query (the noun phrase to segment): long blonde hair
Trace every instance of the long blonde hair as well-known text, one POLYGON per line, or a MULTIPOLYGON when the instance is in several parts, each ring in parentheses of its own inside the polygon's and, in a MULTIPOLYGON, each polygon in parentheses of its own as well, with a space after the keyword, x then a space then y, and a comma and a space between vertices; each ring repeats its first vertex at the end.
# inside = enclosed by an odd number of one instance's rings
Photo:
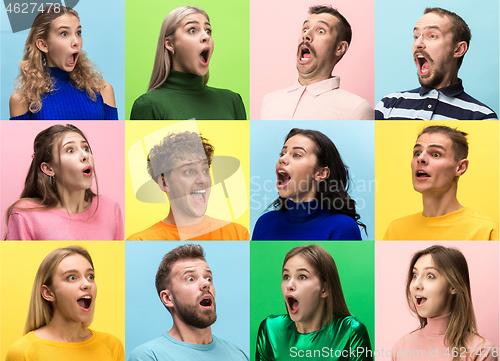
MULTIPOLYGON (((44 12, 39 12, 34 21, 26 41, 23 59, 20 63, 20 74, 17 78, 16 90, 20 91, 22 98, 22 103, 28 104, 28 109, 33 113, 40 111, 42 104, 41 99, 43 95, 54 90, 54 85, 46 65, 46 55, 36 45, 36 40, 41 39, 46 40, 49 35, 52 23, 56 19, 65 14, 69 14, 74 16, 79 19, 77 12, 68 7, 60 6, 60 11, 56 12, 52 8, 50 12, 48 7, 44 8, 44 12)), ((75 67, 70 74, 70 78, 75 87, 81 90, 85 90, 88 96, 95 102, 97 94, 104 88, 104 81, 102 75, 98 72, 94 70, 94 65, 87 57, 85 51, 80 51, 75 67)))
MULTIPOLYGON (((149 85, 148 92, 162 85, 166 80, 170 73, 172 60, 170 51, 165 46, 165 39, 168 38, 173 43, 175 39, 175 32, 183 18, 188 15, 195 13, 199 13, 205 16, 209 22, 208 14, 203 10, 197 7, 189 6, 184 6, 172 10, 163 21, 160 32, 158 42, 153 69, 149 85)), ((208 80, 208 71, 204 78, 204 84, 207 84, 208 80)))
MULTIPOLYGON (((87 250, 79 246, 68 246, 70 247, 56 249, 47 255, 39 266, 33 285, 28 314, 24 330, 24 334, 28 333, 48 324, 53 317, 54 311, 52 303, 44 299, 41 292, 42 285, 51 286, 53 282, 53 277, 60 263, 65 257, 76 254, 83 256, 90 264, 94 270, 93 260, 87 250)), ((82 323, 82 327, 85 329, 89 327, 93 319, 94 311, 94 302, 92 302, 92 314, 91 319, 87 322, 82 323)))

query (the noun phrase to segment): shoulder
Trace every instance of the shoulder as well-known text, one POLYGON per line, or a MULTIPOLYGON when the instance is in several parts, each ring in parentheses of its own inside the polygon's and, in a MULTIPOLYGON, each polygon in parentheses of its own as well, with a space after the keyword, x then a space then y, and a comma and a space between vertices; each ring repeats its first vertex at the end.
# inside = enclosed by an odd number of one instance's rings
POLYGON ((258 219, 255 225, 252 237, 252 239, 257 240, 261 239, 261 238, 269 229, 273 229, 284 215, 285 215, 285 211, 271 210, 261 215, 258 219))
POLYGON ((101 94, 103 98, 104 103, 110 106, 114 107, 116 106, 114 92, 113 87, 108 82, 104 82, 104 86, 101 90, 101 94))
POLYGON ((244 360, 248 360, 249 358, 247 352, 246 352, 240 347, 230 342, 223 339, 219 338, 212 334, 212 338, 214 342, 216 342, 218 347, 225 349, 225 350, 224 354, 228 356, 228 360, 230 356, 232 361, 240 359, 244 360))
POLYGON ((145 229, 144 230, 133 234, 128 237, 127 240, 166 240, 165 237, 160 237, 159 232, 165 232, 166 228, 165 226, 167 226, 161 221, 160 221, 145 229))
POLYGON ((499 236, 499 223, 487 216, 467 207, 465 209, 464 216, 469 218, 473 222, 473 226, 478 229, 490 235, 489 240, 498 240, 499 236))
POLYGON ((219 96, 223 96, 225 97, 237 99, 241 99, 241 95, 228 89, 219 88, 215 88, 207 85, 206 88, 206 90, 214 93, 219 96))
POLYGON ((400 240, 398 234, 400 231, 404 231, 410 226, 417 224, 418 222, 419 215, 421 215, 421 212, 405 216, 392 221, 389 225, 384 236, 384 240, 400 240))
POLYGON ((210 222, 216 223, 221 222, 221 227, 224 231, 229 233, 234 234, 234 237, 231 237, 231 239, 236 240, 248 240, 249 238, 249 233, 247 228, 242 225, 238 223, 232 222, 226 224, 226 222, 221 220, 213 219, 215 218, 210 218, 210 222))
POLYGON ((109 353, 113 355, 118 356, 124 353, 123 345, 119 338, 113 335, 103 332, 99 332, 92 329, 92 332, 96 337, 97 342, 109 353))
POLYGON ((391 114, 390 112, 392 108, 414 109, 415 104, 415 100, 419 100, 423 98, 419 95, 420 88, 416 88, 411 90, 399 92, 395 92, 387 95, 381 99, 375 108, 376 119, 380 119, 389 118, 391 114))
POLYGON ((32 348, 35 342, 34 338, 32 337, 32 333, 28 333, 19 339, 14 343, 11 346, 8 350, 6 356, 5 361, 23 361, 29 358, 30 355, 36 351, 36 348, 32 348))
POLYGON ((28 104, 25 102, 23 102, 23 97, 20 91, 16 91, 10 98, 9 103, 10 113, 10 117, 15 117, 23 115, 28 112, 28 104))
POLYGON ((262 331, 266 330, 266 332, 271 329, 274 330, 285 328, 292 322, 288 315, 271 315, 267 317, 261 322, 259 329, 259 333, 262 331))
POLYGON ((331 235, 330 239, 345 240, 361 240, 361 234, 359 226, 355 220, 351 217, 345 214, 339 212, 332 214, 329 212, 327 210, 322 218, 322 222, 325 228, 329 228, 331 235))
POLYGON ((355 317, 353 316, 346 316, 342 318, 341 319, 341 323, 342 327, 346 327, 348 329, 353 333, 365 335, 367 334, 367 330, 365 325, 355 317))
POLYGON ((135 361, 158 360, 157 356, 161 356, 162 353, 166 353, 166 348, 168 347, 165 343, 166 339, 162 336, 157 338, 140 345, 134 349, 131 353, 129 357, 129 361, 135 361))
POLYGON ((104 195, 100 195, 93 198, 99 201, 99 207, 103 206, 116 209, 117 208, 119 209, 120 207, 117 201, 112 197, 104 195))

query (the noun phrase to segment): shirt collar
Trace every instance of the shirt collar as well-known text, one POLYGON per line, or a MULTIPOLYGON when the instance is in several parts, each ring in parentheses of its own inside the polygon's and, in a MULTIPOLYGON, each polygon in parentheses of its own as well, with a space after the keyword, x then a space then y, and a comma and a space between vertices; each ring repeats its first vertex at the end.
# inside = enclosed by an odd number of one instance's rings
MULTIPOLYGON (((446 96, 451 97, 456 97, 461 93, 464 91, 464 90, 461 79, 458 79, 458 82, 454 84, 448 86, 437 90, 446 96)), ((423 96, 434 89, 431 88, 423 87, 421 87, 419 91, 419 96, 423 96)))
POLYGON ((317 96, 328 91, 339 88, 340 82, 340 77, 336 76, 327 79, 319 82, 307 85, 302 85, 296 80, 294 84, 286 90, 289 92, 296 91, 297 89, 304 88, 310 93, 315 96, 317 96))

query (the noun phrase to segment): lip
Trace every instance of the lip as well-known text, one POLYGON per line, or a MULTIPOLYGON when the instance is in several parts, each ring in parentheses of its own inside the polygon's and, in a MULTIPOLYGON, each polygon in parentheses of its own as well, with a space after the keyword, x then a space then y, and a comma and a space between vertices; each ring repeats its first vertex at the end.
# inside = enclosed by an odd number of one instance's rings
POLYGON ((427 298, 421 295, 416 295, 414 296, 415 302, 414 301, 415 307, 420 308, 424 306, 427 301, 427 298), (425 300, 419 304, 417 301, 417 297, 420 298, 424 298, 425 300))
POLYGON ((421 51, 415 51, 414 54, 414 61, 418 69, 419 75, 422 76, 426 76, 429 74, 430 70, 431 60, 432 60, 429 55, 425 52, 421 51), (426 68, 423 72, 422 70, 422 65, 425 65, 423 64, 427 64, 426 68))
POLYGON ((209 47, 204 47, 201 51, 199 56, 200 64, 204 67, 208 67, 210 61, 211 55, 211 48, 209 47), (205 59, 203 55, 201 54, 205 52, 206 52, 205 59))
POLYGON ((92 305, 94 298, 92 295, 92 294, 87 293, 80 296, 77 300, 77 301, 81 299, 84 297, 90 297, 90 303, 88 308, 85 308, 83 307, 77 302, 77 304, 80 308, 82 310, 85 312, 90 312, 92 308, 92 305))
POLYGON ((297 62, 300 64, 306 64, 312 60, 313 52, 313 51, 310 45, 306 45, 301 43, 298 48, 297 57, 297 62), (307 54, 309 54, 309 57, 304 57, 304 51, 307 50, 307 54))
POLYGON ((84 177, 92 177, 93 173, 92 171, 92 167, 90 165, 88 166, 84 168, 83 167, 82 173, 84 177), (87 173, 84 172, 87 170, 89 170, 89 172, 87 173))
POLYGON ((201 308, 206 309, 213 309, 214 305, 214 301, 213 296, 211 293, 206 293, 200 298, 198 304, 199 304, 201 308), (201 302, 205 299, 210 299, 211 302, 209 306, 207 306, 201 305, 201 302))
POLYGON ((286 295, 285 298, 287 306, 288 311, 292 314, 296 314, 298 311, 299 307, 299 303, 297 299, 292 295, 286 295), (292 310, 290 305, 291 301, 290 300, 295 303, 296 301, 297 305, 294 310, 292 310))
POLYGON ((291 180, 291 176, 289 172, 283 167, 277 167, 276 170, 277 181, 276 185, 279 191, 280 190, 284 188, 288 185, 291 180), (283 182, 283 180, 279 178, 281 178, 285 176, 279 173, 281 172, 284 172, 289 177, 287 181, 283 182))
POLYGON ((425 180, 430 178, 432 176, 424 169, 420 168, 416 170, 414 175, 417 180, 425 180), (430 176, 419 177, 418 174, 420 171, 424 172, 430 176))
POLYGON ((197 188, 199 189, 195 189, 190 192, 190 195, 195 204, 200 205, 204 205, 207 203, 208 193, 207 188, 197 188), (193 197, 193 194, 199 194, 202 196, 200 197, 193 197), (201 198, 203 199, 198 199, 201 198))
POLYGON ((75 67, 76 64, 79 56, 79 51, 72 53, 68 58, 67 65, 70 67, 75 67), (72 64, 71 61, 71 60, 73 60, 72 64))

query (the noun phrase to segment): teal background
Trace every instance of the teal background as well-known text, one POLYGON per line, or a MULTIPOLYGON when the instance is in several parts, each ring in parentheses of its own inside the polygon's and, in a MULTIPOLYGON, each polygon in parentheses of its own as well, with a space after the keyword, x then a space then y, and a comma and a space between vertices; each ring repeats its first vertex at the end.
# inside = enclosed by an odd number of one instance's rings
POLYGON ((342 287, 347 304, 352 315, 357 317, 366 327, 370 336, 371 345, 373 349, 375 343, 374 318, 375 307, 374 302, 374 242, 350 242, 346 241, 330 242, 296 242, 270 241, 264 242, 250 241, 250 302, 251 306, 250 319, 250 344, 251 360, 255 359, 255 353, 256 341, 259 325, 267 316, 287 313, 281 290, 282 270, 283 261, 287 252, 296 246, 312 244, 320 245, 331 254, 335 261, 340 277, 342 287))
POLYGON ((386 95, 395 92, 414 89, 420 86, 417 76, 417 69, 412 59, 413 28, 426 7, 440 7, 456 13, 463 18, 470 28, 472 35, 469 47, 457 76, 463 80, 465 92, 491 108, 499 115, 499 0, 483 0, 479 2, 473 2, 465 0, 429 0, 419 1, 397 0, 375 0, 375 105, 386 95))
POLYGON ((130 112, 134 101, 141 95, 146 93, 151 76, 161 24, 170 11, 178 7, 188 5, 200 7, 208 14, 213 33, 214 47, 214 52, 209 65, 210 73, 208 85, 212 87, 228 89, 240 94, 245 105, 248 120, 249 108, 249 64, 250 51, 249 14, 249 0, 238 1, 224 0, 199 0, 189 3, 177 0, 170 1, 150 0, 140 2, 128 0, 125 5, 126 26, 125 30, 126 40, 125 62, 126 66, 126 92, 125 97, 126 119, 130 119, 130 112))

